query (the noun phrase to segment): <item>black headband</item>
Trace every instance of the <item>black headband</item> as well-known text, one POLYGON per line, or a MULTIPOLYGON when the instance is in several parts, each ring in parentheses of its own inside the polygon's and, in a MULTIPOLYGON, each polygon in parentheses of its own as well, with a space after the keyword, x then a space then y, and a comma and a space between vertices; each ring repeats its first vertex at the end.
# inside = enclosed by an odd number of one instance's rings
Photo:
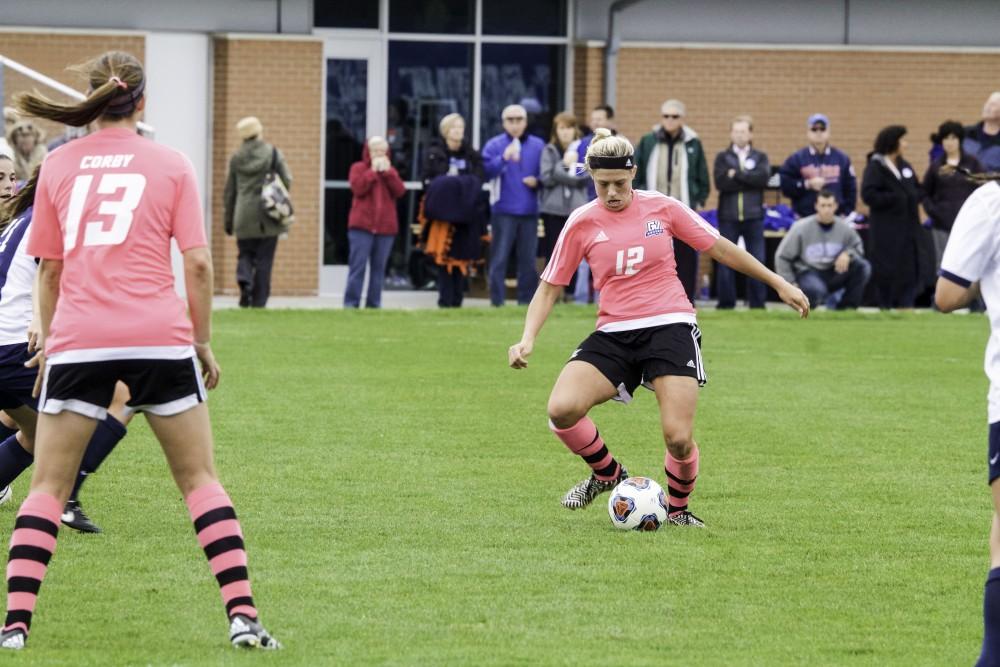
POLYGON ((135 108, 138 101, 143 95, 145 81, 143 78, 138 85, 133 89, 124 91, 112 98, 107 107, 105 108, 104 113, 114 115, 130 115, 135 108))
POLYGON ((613 157, 605 156, 588 156, 587 163, 591 171, 598 169, 632 169, 635 165, 634 156, 630 154, 625 156, 617 156, 613 157))

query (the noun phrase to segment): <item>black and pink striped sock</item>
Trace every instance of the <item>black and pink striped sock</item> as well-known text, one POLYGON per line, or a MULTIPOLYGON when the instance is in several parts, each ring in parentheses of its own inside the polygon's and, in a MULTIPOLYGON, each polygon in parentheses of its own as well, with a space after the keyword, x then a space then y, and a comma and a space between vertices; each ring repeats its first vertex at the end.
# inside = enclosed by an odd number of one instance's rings
POLYGON ((194 490, 185 498, 199 541, 209 561, 212 572, 218 582, 228 618, 239 613, 255 620, 258 615, 252 596, 247 567, 247 559, 241 527, 230 499, 220 483, 214 482, 194 490))
POLYGON ((6 572, 8 590, 6 619, 3 630, 21 629, 27 634, 29 630, 40 587, 47 570, 47 566, 55 548, 63 505, 52 495, 32 491, 24 501, 19 510, 11 538, 8 564, 6 572))
POLYGON ((668 451, 666 454, 664 467, 667 477, 668 513, 672 514, 687 510, 690 496, 695 487, 699 469, 699 449, 695 443, 687 459, 681 460, 676 459, 668 451))
POLYGON ((600 480, 611 480, 617 478, 621 470, 620 465, 608 450, 595 424, 590 418, 585 416, 574 425, 566 429, 559 429, 550 421, 549 426, 554 433, 566 446, 570 451, 583 458, 592 469, 595 477, 600 480))

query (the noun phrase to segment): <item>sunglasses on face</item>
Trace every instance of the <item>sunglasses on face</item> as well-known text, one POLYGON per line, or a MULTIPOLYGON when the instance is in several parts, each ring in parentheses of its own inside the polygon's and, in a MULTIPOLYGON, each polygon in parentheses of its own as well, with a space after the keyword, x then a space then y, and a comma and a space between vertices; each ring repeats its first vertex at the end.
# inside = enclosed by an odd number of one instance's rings
POLYGON ((664 114, 661 116, 665 119, 680 119, 682 115, 676 114, 664 114))
POLYGON ((823 132, 827 130, 826 126, 815 126, 810 128, 811 133, 812 132, 823 132))
POLYGON ((503 118, 504 123, 505 122, 520 122, 526 120, 526 118, 521 116, 517 116, 519 117, 507 117, 503 118))

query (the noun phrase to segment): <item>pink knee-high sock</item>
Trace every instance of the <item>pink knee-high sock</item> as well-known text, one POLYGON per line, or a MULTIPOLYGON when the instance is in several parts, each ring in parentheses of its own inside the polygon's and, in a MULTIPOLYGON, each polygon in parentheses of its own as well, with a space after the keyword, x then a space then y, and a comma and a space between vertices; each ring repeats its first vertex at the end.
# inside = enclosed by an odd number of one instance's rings
POLYGON ((574 425, 566 429, 559 429, 550 420, 549 427, 554 433, 566 446, 570 451, 584 459, 592 469, 596 478, 603 480, 615 479, 620 474, 620 466, 608 450, 595 425, 591 419, 585 416, 574 425))
POLYGON ((55 549, 63 505, 52 495, 32 491, 24 501, 19 509, 11 538, 8 564, 6 572, 8 590, 7 609, 4 631, 19 628, 28 633, 39 590, 47 570, 47 565, 55 549))
POLYGON ((252 596, 247 567, 247 559, 241 527, 230 499, 220 483, 214 482, 192 491, 185 499, 200 544, 204 550, 220 588, 227 615, 243 614, 255 620, 258 615, 252 596))
POLYGON ((698 474, 699 464, 699 449, 695 443, 689 457, 684 460, 675 459, 667 450, 665 458, 665 470, 667 478, 667 491, 669 507, 669 513, 676 513, 687 509, 690 494, 693 492, 698 474))

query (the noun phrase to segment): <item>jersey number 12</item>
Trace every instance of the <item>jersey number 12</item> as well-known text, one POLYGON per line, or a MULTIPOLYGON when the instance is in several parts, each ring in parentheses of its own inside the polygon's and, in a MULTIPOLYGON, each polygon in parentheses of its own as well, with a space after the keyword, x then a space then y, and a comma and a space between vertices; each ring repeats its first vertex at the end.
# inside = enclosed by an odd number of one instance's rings
MULTIPOLYGON (((133 222, 133 214, 141 199, 146 185, 145 175, 131 173, 106 173, 101 176, 97 188, 97 194, 110 195, 122 191, 119 197, 101 201, 97 214, 112 217, 111 227, 105 230, 105 221, 86 221, 82 246, 120 245, 126 238, 133 222)), ((94 174, 78 175, 74 181, 67 213, 64 243, 64 252, 76 247, 85 203, 90 191, 94 174)))
POLYGON ((623 250, 619 250, 616 255, 616 275, 634 275, 639 271, 638 264, 643 260, 644 254, 644 246, 636 246, 627 249, 627 251, 623 250))

